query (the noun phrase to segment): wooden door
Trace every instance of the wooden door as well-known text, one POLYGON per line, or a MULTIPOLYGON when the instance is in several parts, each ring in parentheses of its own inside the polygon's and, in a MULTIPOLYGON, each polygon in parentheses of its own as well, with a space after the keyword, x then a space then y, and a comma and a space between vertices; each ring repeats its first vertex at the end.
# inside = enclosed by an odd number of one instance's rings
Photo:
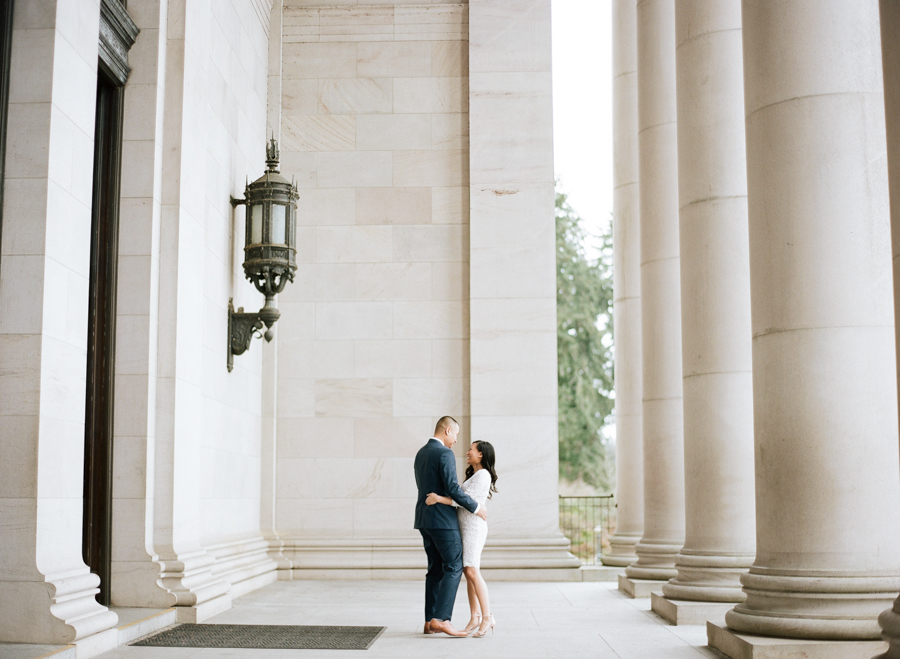
POLYGON ((99 602, 108 605, 110 601, 112 514, 113 434, 116 292, 120 163, 121 159, 123 88, 101 71, 98 80, 96 112, 88 338, 87 381, 85 424, 85 444, 83 553, 85 562, 101 579, 99 602))

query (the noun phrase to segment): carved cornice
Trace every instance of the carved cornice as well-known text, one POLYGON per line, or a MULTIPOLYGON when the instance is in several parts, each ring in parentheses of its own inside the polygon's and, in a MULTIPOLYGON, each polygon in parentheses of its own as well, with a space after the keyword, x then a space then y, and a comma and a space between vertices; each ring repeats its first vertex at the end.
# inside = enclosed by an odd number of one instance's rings
POLYGON ((99 54, 101 62, 118 84, 124 85, 130 72, 130 68, 128 64, 128 52, 136 40, 139 30, 125 8, 119 0, 101 0, 101 11, 99 47, 99 54))

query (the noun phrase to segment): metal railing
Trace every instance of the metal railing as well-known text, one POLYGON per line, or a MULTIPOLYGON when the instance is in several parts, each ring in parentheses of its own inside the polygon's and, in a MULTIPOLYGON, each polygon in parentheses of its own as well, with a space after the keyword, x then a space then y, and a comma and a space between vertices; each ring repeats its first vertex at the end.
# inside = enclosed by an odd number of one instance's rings
POLYGON ((571 542, 570 551, 581 560, 583 565, 600 565, 600 553, 609 548, 609 539, 615 531, 616 519, 616 508, 613 494, 601 496, 559 496, 559 521, 562 532, 571 542))

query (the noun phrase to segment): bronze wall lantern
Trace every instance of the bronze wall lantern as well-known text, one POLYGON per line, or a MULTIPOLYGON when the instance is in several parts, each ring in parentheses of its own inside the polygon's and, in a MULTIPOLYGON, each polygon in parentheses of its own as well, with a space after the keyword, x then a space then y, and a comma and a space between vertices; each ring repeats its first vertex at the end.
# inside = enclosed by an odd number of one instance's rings
POLYGON ((231 198, 232 206, 246 205, 245 258, 243 265, 245 275, 265 297, 265 303, 258 313, 245 313, 242 307, 234 312, 233 299, 229 301, 228 342, 228 371, 232 372, 234 355, 243 354, 250 346, 253 336, 263 336, 268 343, 273 337, 271 328, 281 315, 275 305, 274 296, 282 291, 288 281, 293 281, 296 268, 296 219, 298 194, 296 183, 289 182, 279 174, 279 152, 277 142, 273 137, 267 147, 267 170, 262 177, 246 185, 244 200, 231 198), (267 331, 261 334, 264 325, 267 331))

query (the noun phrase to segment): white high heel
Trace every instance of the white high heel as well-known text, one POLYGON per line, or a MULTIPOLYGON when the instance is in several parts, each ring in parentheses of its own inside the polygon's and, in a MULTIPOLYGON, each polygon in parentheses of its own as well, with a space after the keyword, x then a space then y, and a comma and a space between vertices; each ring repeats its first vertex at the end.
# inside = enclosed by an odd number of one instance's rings
POLYGON ((478 620, 474 627, 470 629, 468 625, 463 629, 467 634, 471 634, 479 629, 482 618, 481 614, 472 614, 471 618, 477 618, 478 620))
POLYGON ((486 618, 491 620, 489 626, 483 629, 479 629, 472 634, 473 637, 482 637, 486 635, 489 628, 492 634, 494 633, 493 630, 494 630, 495 622, 493 614, 488 615, 483 617, 482 620, 486 618))

